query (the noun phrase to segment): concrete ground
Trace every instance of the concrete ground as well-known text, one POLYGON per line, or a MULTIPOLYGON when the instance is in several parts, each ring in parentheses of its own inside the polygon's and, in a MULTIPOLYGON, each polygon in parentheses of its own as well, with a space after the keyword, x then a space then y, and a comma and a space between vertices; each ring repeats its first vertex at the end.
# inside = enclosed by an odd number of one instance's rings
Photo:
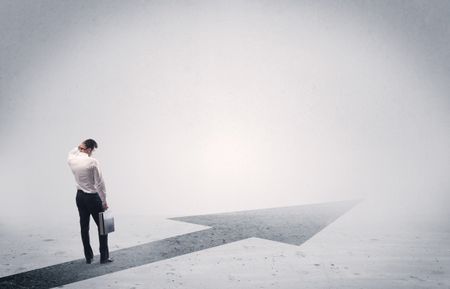
MULTIPOLYGON (((447 224, 447 220, 421 215, 420 211, 411 212, 404 208, 386 207, 367 201, 361 203, 329 225, 300 246, 293 245, 256 238, 251 238, 113 273, 62 286, 66 288, 257 288, 441 288, 450 288, 450 229, 447 224)), ((77 219, 73 215, 51 220, 33 220, 28 217, 3 219, 0 224, 0 277, 6 276, 68 261, 83 258, 77 219)), ((110 235, 110 249, 112 258, 116 250, 204 229, 208 227, 166 219, 173 216, 136 216, 119 214, 115 216, 117 231, 110 235)), ((98 251, 98 240, 93 229, 91 238, 94 251, 98 251)), ((99 261, 97 255, 94 263, 99 261)))

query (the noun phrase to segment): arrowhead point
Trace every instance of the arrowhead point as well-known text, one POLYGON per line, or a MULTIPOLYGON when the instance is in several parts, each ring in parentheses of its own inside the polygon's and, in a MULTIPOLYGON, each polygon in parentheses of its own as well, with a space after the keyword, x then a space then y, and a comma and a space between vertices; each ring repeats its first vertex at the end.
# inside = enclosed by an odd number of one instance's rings
POLYGON ((353 200, 351 201, 345 201, 305 205, 275 208, 253 210, 227 213, 204 215, 170 218, 173 220, 181 221, 213 227, 218 230, 226 230, 230 234, 239 234, 245 238, 256 237, 296 245, 300 245, 345 213, 362 200, 353 200))

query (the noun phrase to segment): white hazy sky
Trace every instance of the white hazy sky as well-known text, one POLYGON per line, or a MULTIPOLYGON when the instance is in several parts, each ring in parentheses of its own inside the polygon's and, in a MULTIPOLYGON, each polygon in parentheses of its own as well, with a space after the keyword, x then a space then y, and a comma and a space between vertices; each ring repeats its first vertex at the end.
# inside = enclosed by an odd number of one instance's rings
POLYGON ((450 98, 450 1, 4 1, 0 5, 0 137, 1 215, 56 213, 75 209, 75 184, 66 162, 67 152, 85 138, 95 138, 100 145, 95 155, 102 165, 111 207, 116 211, 183 215, 249 209, 358 198, 444 210, 449 201, 450 177, 450 98))

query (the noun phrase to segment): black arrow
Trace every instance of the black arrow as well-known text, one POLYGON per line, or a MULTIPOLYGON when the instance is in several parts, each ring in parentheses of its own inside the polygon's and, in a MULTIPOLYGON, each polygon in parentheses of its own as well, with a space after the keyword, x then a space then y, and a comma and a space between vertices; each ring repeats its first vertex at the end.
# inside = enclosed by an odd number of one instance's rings
POLYGON ((94 264, 86 265, 84 259, 76 260, 42 268, 0 278, 0 288, 11 289, 25 288, 29 289, 33 288, 38 289, 51 288, 151 263, 241 240, 253 237, 262 238, 296 245, 300 245, 324 228, 355 205, 358 201, 337 202, 256 210, 228 213, 172 218, 172 220, 183 221, 212 227, 207 229, 164 239, 112 252, 115 262, 106 265, 94 264))

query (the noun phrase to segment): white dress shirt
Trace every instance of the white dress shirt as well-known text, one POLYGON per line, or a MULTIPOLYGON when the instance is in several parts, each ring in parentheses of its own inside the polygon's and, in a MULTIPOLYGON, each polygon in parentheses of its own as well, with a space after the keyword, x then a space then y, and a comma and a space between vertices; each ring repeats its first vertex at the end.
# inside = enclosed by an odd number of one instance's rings
POLYGON ((100 168, 99 167, 99 163, 96 159, 91 157, 86 153, 79 151, 78 146, 69 152, 68 157, 68 164, 74 174, 75 180, 77 184, 77 188, 87 193, 98 193, 101 199, 104 204, 106 203, 106 190, 105 185, 100 168))

